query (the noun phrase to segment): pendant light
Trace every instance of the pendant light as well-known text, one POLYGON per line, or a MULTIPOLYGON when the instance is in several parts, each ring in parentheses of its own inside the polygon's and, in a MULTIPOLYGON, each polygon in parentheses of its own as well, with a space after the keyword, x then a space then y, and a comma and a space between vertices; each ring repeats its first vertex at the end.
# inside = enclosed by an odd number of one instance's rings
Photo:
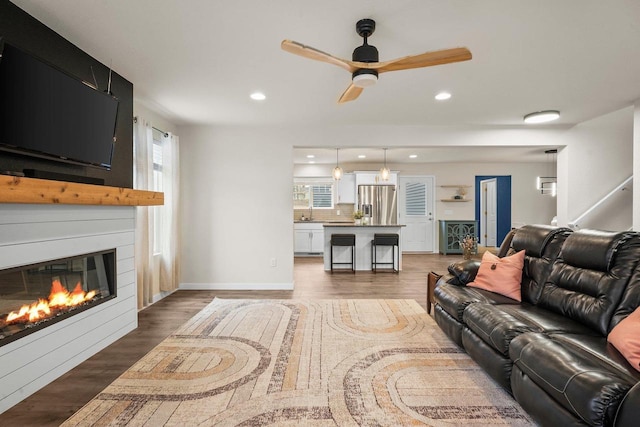
POLYGON ((543 177, 539 175, 536 179, 536 188, 544 195, 548 195, 554 198, 557 194, 557 185, 556 162, 555 160, 557 152, 557 148, 544 151, 548 158, 550 156, 552 157, 551 168, 552 169, 548 175, 543 177))
POLYGON ((339 150, 340 149, 336 148, 336 166, 333 170, 332 176, 333 175, 334 180, 339 180, 341 179, 343 175, 343 171, 339 164, 338 154, 339 150))
POLYGON ((386 158, 387 148, 384 148, 384 164, 383 168, 381 168, 380 172, 380 176, 383 181, 388 181, 390 178, 390 171, 386 163, 386 158))

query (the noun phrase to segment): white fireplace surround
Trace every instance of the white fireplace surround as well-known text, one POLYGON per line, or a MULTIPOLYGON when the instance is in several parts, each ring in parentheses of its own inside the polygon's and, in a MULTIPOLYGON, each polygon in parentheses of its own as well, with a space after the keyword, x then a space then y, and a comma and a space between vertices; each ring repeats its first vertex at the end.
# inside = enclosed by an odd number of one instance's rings
POLYGON ((8 268, 116 248, 117 297, 1 347, 0 356, 0 414, 13 406, 137 327, 137 305, 134 262, 134 244, 135 206, 108 206, 0 204, 0 269, 8 268))

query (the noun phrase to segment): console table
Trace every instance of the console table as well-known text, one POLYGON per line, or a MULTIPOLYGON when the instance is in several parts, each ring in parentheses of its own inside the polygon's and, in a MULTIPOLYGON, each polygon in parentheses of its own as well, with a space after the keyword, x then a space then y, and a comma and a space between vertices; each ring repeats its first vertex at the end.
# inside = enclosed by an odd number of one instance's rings
POLYGON ((450 254, 462 254, 462 250, 460 247, 459 242, 468 235, 473 237, 477 237, 478 222, 474 220, 439 220, 439 252, 445 255, 450 254))

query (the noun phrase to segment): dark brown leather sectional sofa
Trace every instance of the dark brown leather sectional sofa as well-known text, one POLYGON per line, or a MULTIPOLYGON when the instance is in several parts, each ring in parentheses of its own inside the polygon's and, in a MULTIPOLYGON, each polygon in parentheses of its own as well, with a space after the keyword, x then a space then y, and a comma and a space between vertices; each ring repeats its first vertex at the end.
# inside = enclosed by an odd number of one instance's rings
POLYGON ((522 302, 466 285, 474 279, 479 265, 479 261, 466 261, 450 266, 449 273, 438 281, 435 291, 435 319, 440 327, 518 401, 534 420, 544 426, 640 426, 640 373, 606 340, 610 330, 640 305, 640 233, 630 232, 574 231, 546 226, 530 225, 518 229, 501 252, 508 253, 525 250, 521 292, 522 302))

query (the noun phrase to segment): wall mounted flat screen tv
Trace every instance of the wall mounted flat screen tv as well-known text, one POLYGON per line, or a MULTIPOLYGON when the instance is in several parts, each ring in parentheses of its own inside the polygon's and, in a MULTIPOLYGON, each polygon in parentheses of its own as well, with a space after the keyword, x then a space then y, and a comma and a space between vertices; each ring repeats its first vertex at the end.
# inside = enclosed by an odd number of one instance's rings
POLYGON ((112 96, 97 90, 26 52, 0 39, 0 150, 72 163, 110 169, 112 158, 119 101, 112 96))

